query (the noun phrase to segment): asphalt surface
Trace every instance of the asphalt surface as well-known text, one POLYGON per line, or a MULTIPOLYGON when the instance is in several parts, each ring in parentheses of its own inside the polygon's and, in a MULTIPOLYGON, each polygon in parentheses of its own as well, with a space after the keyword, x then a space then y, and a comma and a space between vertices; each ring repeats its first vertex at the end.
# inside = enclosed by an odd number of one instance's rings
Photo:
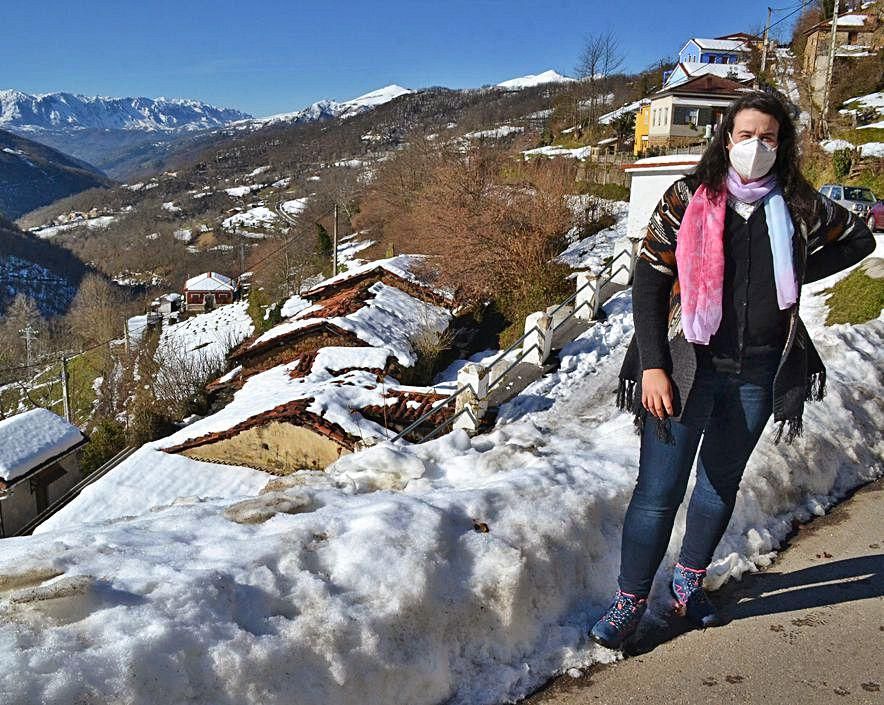
POLYGON ((667 629, 650 629, 631 644, 632 655, 613 664, 588 669, 579 677, 561 676, 520 705, 556 705, 664 703, 668 705, 707 705, 723 703, 834 705, 884 705, 882 657, 884 640, 884 478, 864 486, 824 516, 800 527, 772 564, 763 571, 747 575, 710 595, 727 620, 722 627, 687 631, 683 621, 673 617, 667 629))

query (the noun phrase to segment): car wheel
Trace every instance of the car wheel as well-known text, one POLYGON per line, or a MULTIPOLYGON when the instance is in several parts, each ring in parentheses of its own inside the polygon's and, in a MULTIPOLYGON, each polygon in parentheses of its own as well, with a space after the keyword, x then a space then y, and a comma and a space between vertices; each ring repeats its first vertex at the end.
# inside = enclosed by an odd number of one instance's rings
POLYGON ((874 214, 873 214, 868 217, 867 224, 870 231, 874 233, 876 230, 876 218, 874 214))

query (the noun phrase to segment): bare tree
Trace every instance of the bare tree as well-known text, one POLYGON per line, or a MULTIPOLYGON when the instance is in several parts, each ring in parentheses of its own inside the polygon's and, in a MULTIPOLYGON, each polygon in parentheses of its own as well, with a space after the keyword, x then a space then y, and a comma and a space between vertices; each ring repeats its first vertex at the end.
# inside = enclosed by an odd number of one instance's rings
POLYGON ((602 104, 601 93, 605 88, 609 77, 619 71, 624 63, 625 57, 615 36, 611 30, 591 35, 587 38, 575 69, 578 77, 586 80, 586 87, 585 96, 589 103, 589 122, 594 125, 597 120, 600 106, 602 104))
POLYGON ((83 281, 73 302, 69 314, 72 331, 84 346, 121 336, 123 332, 124 311, 122 297, 106 279, 96 275, 88 275, 83 281))

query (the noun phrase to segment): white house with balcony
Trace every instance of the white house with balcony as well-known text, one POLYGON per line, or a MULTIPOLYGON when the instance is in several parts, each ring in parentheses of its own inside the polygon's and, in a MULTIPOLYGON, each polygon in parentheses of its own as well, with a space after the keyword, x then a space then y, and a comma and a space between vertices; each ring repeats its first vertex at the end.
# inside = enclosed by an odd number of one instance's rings
POLYGON ((729 106, 747 87, 740 82, 708 74, 660 91, 652 96, 649 108, 649 121, 647 147, 672 148, 702 144, 712 137, 729 106))

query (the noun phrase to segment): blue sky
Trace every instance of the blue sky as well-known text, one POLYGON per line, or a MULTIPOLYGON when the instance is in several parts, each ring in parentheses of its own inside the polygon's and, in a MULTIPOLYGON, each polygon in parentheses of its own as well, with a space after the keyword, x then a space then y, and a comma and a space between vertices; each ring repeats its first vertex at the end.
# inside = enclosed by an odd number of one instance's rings
MULTIPOLYGON (((587 34, 611 30, 621 39, 628 69, 640 69, 664 54, 674 55, 687 37, 718 35, 761 27, 766 15, 766 0, 743 0, 733 3, 555 0, 541 2, 490 0, 357 2, 328 0, 251 2, 244 0, 2 0, 3 41, 0 45, 0 88, 15 88, 32 93, 66 91, 91 95, 188 97, 261 115, 297 109, 321 98, 347 99, 393 82, 411 88, 441 85, 455 88, 480 86, 551 68, 571 75, 587 34)), ((781 24, 787 38, 792 19, 781 24)))

